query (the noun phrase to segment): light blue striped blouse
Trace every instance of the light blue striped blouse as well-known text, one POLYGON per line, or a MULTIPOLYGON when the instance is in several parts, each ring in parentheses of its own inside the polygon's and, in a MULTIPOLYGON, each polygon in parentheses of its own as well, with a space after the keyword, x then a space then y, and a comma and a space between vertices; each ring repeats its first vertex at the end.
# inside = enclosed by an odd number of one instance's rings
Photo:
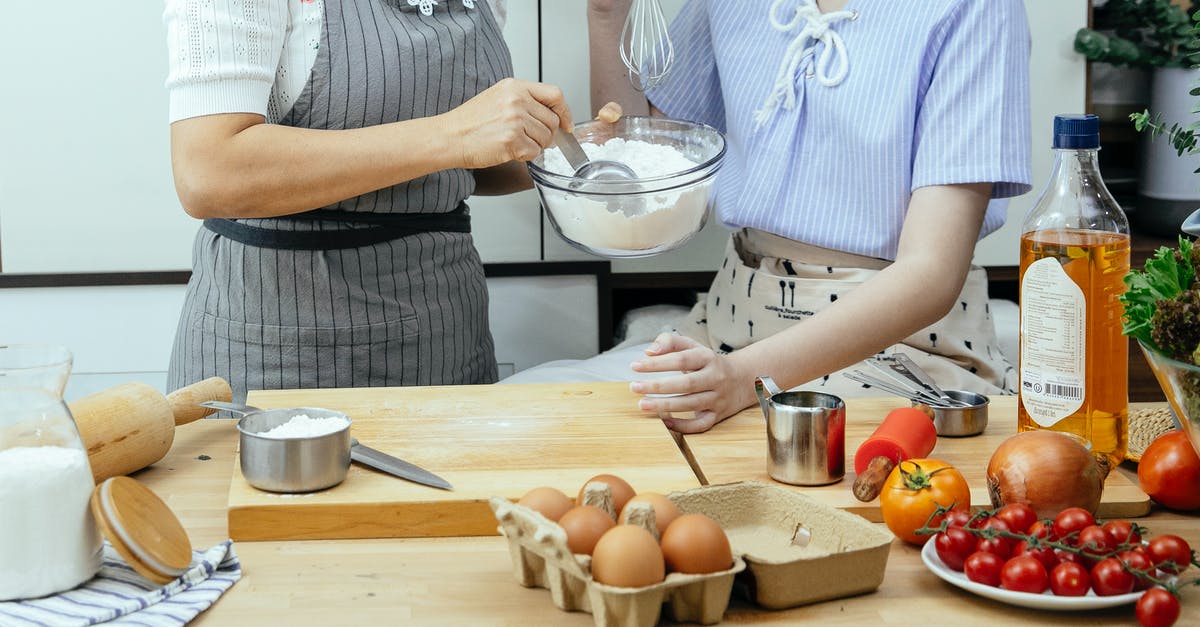
MULTIPOLYGON (((676 51, 675 64, 666 81, 648 93, 651 102, 669 116, 705 122, 727 133, 728 151, 718 182, 717 214, 728 227, 754 227, 818 246, 893 260, 911 192, 921 186, 993 181, 992 198, 1007 198, 1030 190, 1029 31, 1022 0, 851 0, 840 14, 817 14, 811 0, 690 0, 670 27, 676 51), (775 85, 791 45, 794 49, 795 72, 775 85), (775 107, 767 104, 774 92, 775 107)), ((1005 202, 991 202, 979 237, 998 229, 1005 220, 1005 202)))

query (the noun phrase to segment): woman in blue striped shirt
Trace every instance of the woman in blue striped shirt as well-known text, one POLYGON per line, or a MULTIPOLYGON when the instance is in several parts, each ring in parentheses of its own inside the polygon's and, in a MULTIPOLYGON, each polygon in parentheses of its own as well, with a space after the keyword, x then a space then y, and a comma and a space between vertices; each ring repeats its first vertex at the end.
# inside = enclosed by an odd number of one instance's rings
POLYGON ((667 418, 677 431, 698 432, 756 402, 752 383, 756 375, 771 375, 781 386, 828 390, 840 395, 875 394, 837 374, 876 354, 904 351, 945 387, 998 394, 1012 391, 1015 374, 1000 352, 987 305, 986 273, 970 264, 977 240, 1003 224, 1004 204, 988 202, 1029 191, 1029 31, 1021 0, 754 0, 690 0, 671 26, 676 62, 665 82, 644 94, 632 89, 616 50, 630 0, 588 0, 593 102, 617 101, 628 114, 660 114, 711 124, 727 134, 728 153, 718 182, 716 212, 724 224, 735 229, 713 286, 676 334, 661 334, 633 366, 637 373, 680 373, 631 383, 643 410, 664 415, 694 411, 693 419, 667 418))

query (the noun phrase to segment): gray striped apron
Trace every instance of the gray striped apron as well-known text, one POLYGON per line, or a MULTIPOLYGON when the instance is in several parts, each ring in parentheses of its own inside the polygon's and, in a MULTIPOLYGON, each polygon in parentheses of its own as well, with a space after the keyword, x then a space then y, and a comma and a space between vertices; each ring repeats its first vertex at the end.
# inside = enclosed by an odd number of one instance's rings
MULTIPOLYGON (((468 229, 438 228, 438 224, 460 224, 467 219, 464 201, 475 189, 472 173, 456 168, 345 200, 315 212, 280 218, 215 223, 199 230, 193 247, 193 273, 187 289, 168 374, 168 390, 214 375, 230 380, 236 400, 243 400, 248 390, 491 383, 498 377, 487 314, 488 296, 482 265, 468 229)), ((486 2, 441 1, 428 17, 404 0, 326 0, 320 47, 308 83, 280 124, 313 129, 351 129, 434 115, 453 109, 512 72, 509 54, 486 2)))

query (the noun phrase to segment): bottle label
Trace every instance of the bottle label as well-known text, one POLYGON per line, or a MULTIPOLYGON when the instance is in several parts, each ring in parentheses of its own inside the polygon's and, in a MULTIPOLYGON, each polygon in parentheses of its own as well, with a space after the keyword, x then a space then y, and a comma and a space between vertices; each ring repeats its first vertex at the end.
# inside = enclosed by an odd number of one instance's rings
POLYGON ((1066 273, 1057 258, 1046 257, 1030 263, 1022 277, 1020 312, 1020 354, 1021 402, 1030 417, 1039 425, 1047 427, 1076 412, 1083 405, 1086 364, 1086 302, 1082 291, 1066 273))

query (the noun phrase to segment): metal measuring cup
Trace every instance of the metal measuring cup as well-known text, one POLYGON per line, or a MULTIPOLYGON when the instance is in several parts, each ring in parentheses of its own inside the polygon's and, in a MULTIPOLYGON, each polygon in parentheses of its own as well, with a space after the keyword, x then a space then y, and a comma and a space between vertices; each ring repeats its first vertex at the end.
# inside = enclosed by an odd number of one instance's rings
POLYGON ((845 454, 845 402, 833 394, 809 391, 782 392, 768 376, 756 377, 755 388, 765 417, 769 453, 767 469, 772 479, 793 485, 812 486, 836 483, 844 478, 845 454))

